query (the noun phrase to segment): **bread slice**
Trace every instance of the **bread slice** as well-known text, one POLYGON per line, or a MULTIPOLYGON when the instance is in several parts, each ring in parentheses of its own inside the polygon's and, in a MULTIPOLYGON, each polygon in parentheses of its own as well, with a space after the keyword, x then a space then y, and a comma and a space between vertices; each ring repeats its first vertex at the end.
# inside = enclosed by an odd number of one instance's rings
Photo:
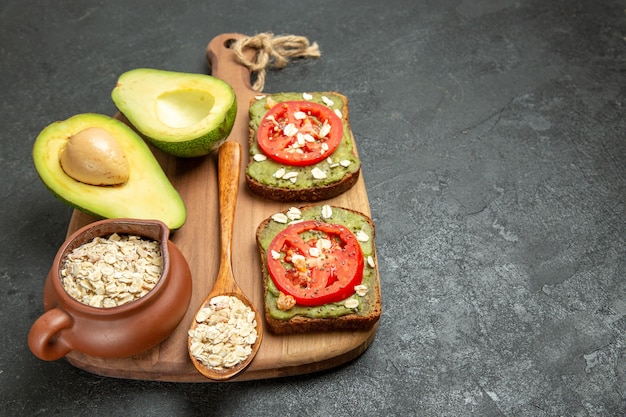
POLYGON ((264 311, 267 327, 276 334, 284 334, 342 330, 367 330, 379 321, 382 309, 379 277, 374 243, 375 231, 373 221, 365 214, 345 208, 317 205, 308 205, 283 211, 264 220, 257 228, 256 241, 260 255, 264 289, 264 311), (366 286, 367 291, 364 295, 352 294, 348 299, 358 299, 358 308, 349 308, 345 306, 346 300, 314 307, 296 305, 285 312, 277 308, 277 301, 280 292, 274 284, 267 267, 268 247, 276 235, 293 221, 308 220, 315 219, 326 223, 341 224, 349 228, 357 237, 365 260, 364 264, 362 284, 366 286), (330 218, 325 218, 322 213, 327 214, 329 207, 332 212, 330 218))
POLYGON ((246 168, 246 182, 251 191, 263 198, 286 202, 313 202, 332 198, 352 188, 359 178, 361 165, 356 149, 349 121, 347 97, 335 92, 316 92, 314 93, 286 93, 259 95, 250 102, 249 145, 250 158, 246 168), (264 155, 257 142, 257 129, 266 113, 275 104, 288 100, 306 100, 316 102, 331 107, 340 117, 343 123, 343 138, 339 146, 329 158, 315 164, 302 167, 292 166, 279 163, 264 155), (324 172, 327 177, 322 179, 315 178, 312 173, 315 168, 324 172), (276 174, 282 170, 289 175, 280 177, 276 174))

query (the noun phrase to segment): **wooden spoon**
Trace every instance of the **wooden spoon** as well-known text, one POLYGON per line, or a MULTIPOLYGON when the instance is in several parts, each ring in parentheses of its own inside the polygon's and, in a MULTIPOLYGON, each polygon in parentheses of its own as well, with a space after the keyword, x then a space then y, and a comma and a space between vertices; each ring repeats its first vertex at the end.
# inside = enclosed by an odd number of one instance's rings
MULTIPOLYGON (((199 308, 196 316, 203 308, 208 306, 212 298, 221 295, 227 295, 237 297, 255 313, 257 338, 252 347, 252 353, 244 360, 231 368, 216 369, 206 366, 196 359, 191 352, 191 337, 188 337, 188 347, 189 355, 196 369, 205 377, 216 380, 227 380, 245 369, 253 359, 261 344, 263 333, 262 319, 257 310, 236 283, 232 268, 232 240, 234 225, 234 219, 239 182, 242 147, 238 142, 226 141, 220 148, 218 152, 218 175, 220 220, 220 264, 216 280, 211 291, 199 308)), ((199 324, 195 317, 189 329, 194 331, 199 324)))

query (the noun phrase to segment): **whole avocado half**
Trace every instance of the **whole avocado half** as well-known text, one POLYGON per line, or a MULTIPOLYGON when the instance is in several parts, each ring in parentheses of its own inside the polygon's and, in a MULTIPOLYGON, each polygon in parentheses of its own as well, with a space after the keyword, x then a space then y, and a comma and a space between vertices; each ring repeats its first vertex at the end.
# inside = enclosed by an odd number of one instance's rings
POLYGON ((35 140, 32 155, 36 170, 42 181, 52 194, 69 205, 91 215, 103 218, 129 218, 159 220, 165 223, 172 230, 180 228, 186 222, 186 207, 178 192, 173 186, 144 140, 128 126, 115 118, 95 113, 85 113, 76 115, 66 120, 55 122, 44 128, 35 140), (121 147, 128 162, 129 177, 122 185, 92 185, 76 180, 65 172, 60 161, 61 155, 71 138, 89 128, 103 129, 114 138, 121 147))
POLYGON ((226 140, 232 129, 237 111, 236 94, 229 84, 217 78, 208 75, 177 72, 146 68, 139 68, 122 73, 111 95, 118 109, 141 134, 156 147, 167 153, 180 157, 195 157, 205 155, 216 149, 226 140))

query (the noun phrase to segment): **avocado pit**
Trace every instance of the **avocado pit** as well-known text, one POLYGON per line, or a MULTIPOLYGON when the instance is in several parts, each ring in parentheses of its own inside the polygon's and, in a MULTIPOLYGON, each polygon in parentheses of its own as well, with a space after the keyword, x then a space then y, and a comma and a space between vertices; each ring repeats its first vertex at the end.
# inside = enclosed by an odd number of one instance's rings
POLYGON ((126 183, 129 177, 129 165, 123 150, 117 139, 106 130, 98 127, 90 127, 79 132, 72 136, 61 152, 59 161, 64 172, 75 180, 88 184, 100 186, 109 185, 118 185, 126 183))

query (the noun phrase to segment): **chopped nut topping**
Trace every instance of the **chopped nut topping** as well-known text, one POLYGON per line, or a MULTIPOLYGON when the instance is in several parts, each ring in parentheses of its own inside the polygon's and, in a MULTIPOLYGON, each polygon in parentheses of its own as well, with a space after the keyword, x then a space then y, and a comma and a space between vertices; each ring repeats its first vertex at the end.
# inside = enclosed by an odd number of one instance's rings
POLYGON ((313 97, 313 95, 308 93, 303 93, 302 96, 305 100, 311 100, 313 97))
POLYGON ((283 292, 279 292, 279 295, 277 301, 277 308, 283 311, 286 311, 292 308, 296 305, 296 302, 293 296, 284 294, 283 292))
POLYGON ((302 255, 296 253, 292 255, 291 259, 292 265, 293 263, 294 268, 300 272, 305 272, 307 271, 307 267, 306 258, 302 255))
POLYGON ((259 153, 258 153, 254 155, 253 158, 255 161, 260 162, 267 160, 267 156, 263 154, 259 153))
POLYGON ((270 109, 275 106, 276 102, 270 97, 268 97, 266 101, 265 107, 266 109, 270 109))

